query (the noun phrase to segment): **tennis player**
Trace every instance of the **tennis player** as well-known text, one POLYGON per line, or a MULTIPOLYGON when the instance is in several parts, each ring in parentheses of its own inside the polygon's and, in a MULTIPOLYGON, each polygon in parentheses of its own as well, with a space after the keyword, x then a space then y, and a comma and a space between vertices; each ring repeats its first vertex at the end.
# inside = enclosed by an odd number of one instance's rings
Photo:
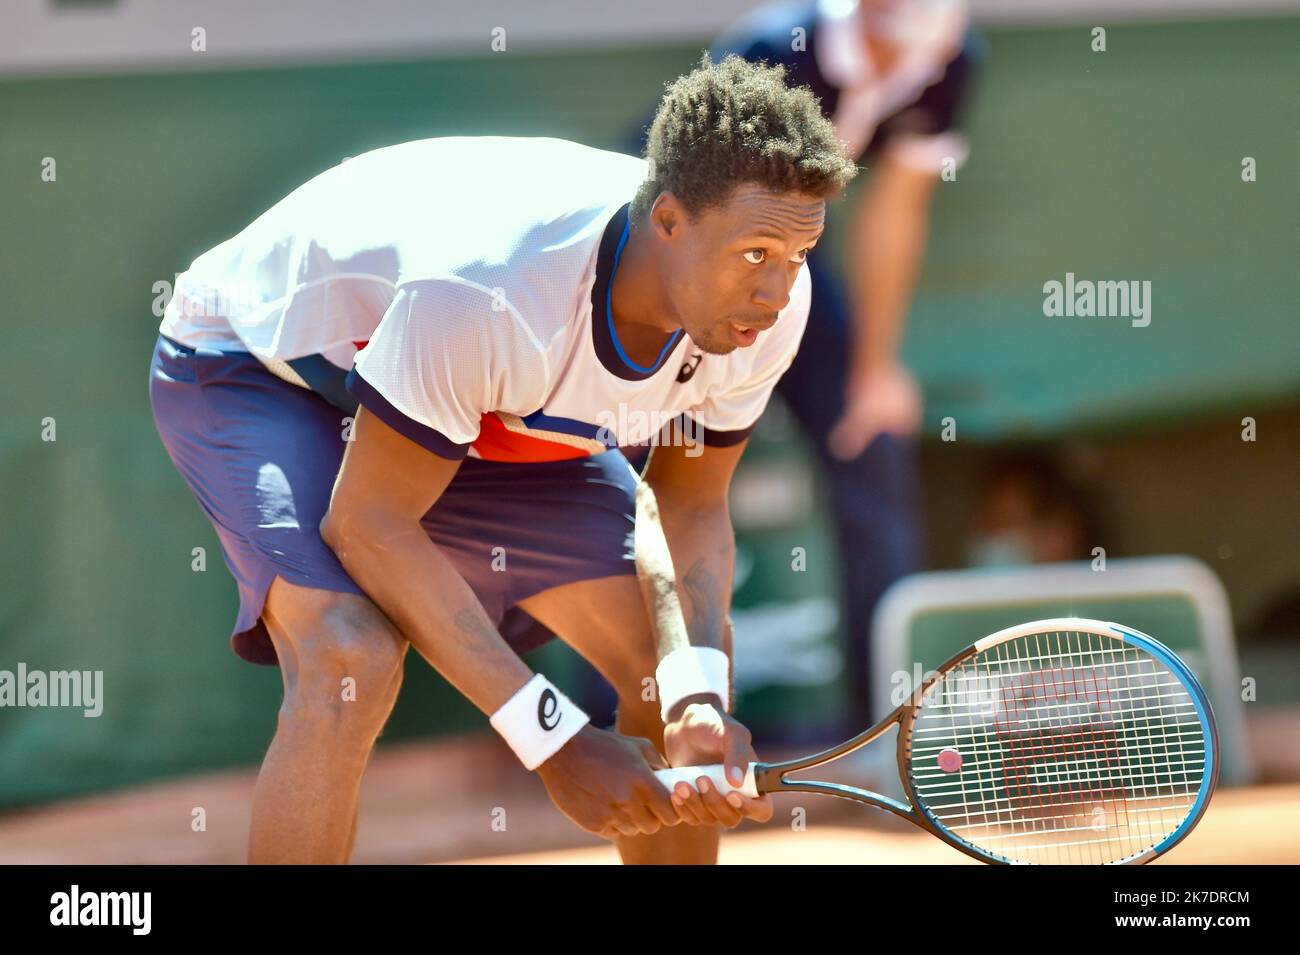
POLYGON ((162 442, 215 527, 241 600, 231 646, 245 661, 280 666, 285 686, 278 727, 256 784, 249 850, 250 862, 344 862, 351 856, 362 772, 397 696, 409 644, 484 713, 527 768, 539 772, 555 805, 580 827, 616 840, 624 862, 715 862, 720 826, 772 814, 768 799, 727 802, 715 790, 681 801, 653 779, 665 748, 675 764, 750 761, 749 733, 731 717, 725 615, 734 546, 726 509, 727 485, 746 438, 799 345, 810 307, 806 259, 821 233, 825 206, 856 172, 811 94, 785 85, 781 71, 732 58, 681 77, 665 93, 653 162, 557 140, 498 137, 429 139, 372 151, 318 174, 233 237, 200 256, 180 278, 163 317, 151 367, 151 401, 162 442), (634 531, 637 478, 616 447, 667 436, 652 469, 673 562, 681 568, 688 627, 652 628, 638 579, 634 531), (557 634, 597 667, 619 692, 617 733, 602 730, 520 656, 557 634))

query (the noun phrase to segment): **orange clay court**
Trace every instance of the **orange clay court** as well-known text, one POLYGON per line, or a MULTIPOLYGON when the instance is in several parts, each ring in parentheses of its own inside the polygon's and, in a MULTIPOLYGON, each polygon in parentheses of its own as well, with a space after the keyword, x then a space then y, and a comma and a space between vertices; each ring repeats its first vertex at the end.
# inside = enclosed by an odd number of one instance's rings
MULTIPOLYGON (((408 743, 379 748, 364 779, 359 833, 353 862, 364 864, 619 864, 614 845, 578 830, 552 806, 539 779, 526 771, 496 737, 474 734, 432 742, 408 743)), ((0 814, 0 864, 243 864, 255 769, 197 776, 34 809, 0 814), (197 806, 206 812, 206 832, 192 832, 190 821, 197 806)), ((836 799, 778 794, 773 822, 762 826, 747 823, 723 836, 719 862, 725 864, 980 864, 885 812, 836 799), (790 820, 797 806, 806 808, 804 831, 793 831, 790 820)), ((1300 839, 1294 835, 1300 812, 1300 782, 1268 782, 1250 787, 1218 787, 1203 820, 1183 842, 1153 864, 1300 864, 1300 839)), ((1250 747, 1263 778, 1295 779, 1300 710, 1249 721, 1250 747)))

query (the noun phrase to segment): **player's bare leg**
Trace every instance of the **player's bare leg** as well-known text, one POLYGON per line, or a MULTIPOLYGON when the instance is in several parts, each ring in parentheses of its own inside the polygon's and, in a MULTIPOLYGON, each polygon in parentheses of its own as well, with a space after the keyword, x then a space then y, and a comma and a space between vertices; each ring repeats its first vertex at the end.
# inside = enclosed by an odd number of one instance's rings
MULTIPOLYGON (((650 740, 660 752, 664 752, 663 727, 657 697, 644 701, 647 680, 654 678, 656 660, 654 640, 636 577, 631 574, 584 581, 553 588, 521 602, 520 606, 563 639, 598 670, 615 689, 619 697, 617 731, 650 740)), ((624 864, 716 864, 721 827, 679 825, 662 828, 652 835, 620 836, 616 844, 624 864)))
POLYGON ((393 707, 401 684, 403 659, 409 644, 367 598, 295 586, 278 577, 270 588, 263 616, 280 659, 285 691, 275 736, 262 765, 255 788, 249 846, 249 863, 346 863, 355 839, 361 780, 375 743, 393 707), (346 678, 355 680, 355 694, 347 692, 346 678))
MULTIPOLYGON (((652 835, 621 836, 615 841, 624 864, 717 864, 721 827, 681 825, 662 828, 652 835)), ((616 729, 625 735, 649 739, 662 754, 665 750, 663 736, 663 725, 658 702, 642 702, 639 694, 633 695, 620 690, 616 729)))

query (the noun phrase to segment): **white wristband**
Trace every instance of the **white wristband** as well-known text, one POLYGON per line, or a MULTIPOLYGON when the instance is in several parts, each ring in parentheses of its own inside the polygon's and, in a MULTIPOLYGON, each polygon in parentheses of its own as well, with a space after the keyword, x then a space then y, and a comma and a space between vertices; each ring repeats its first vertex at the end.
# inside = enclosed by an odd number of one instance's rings
POLYGON ((665 723, 673 706, 685 697, 703 693, 717 694, 721 701, 725 712, 730 706, 728 673, 729 661, 726 653, 715 648, 701 647, 683 647, 671 652, 660 661, 656 669, 656 680, 661 706, 661 717, 665 723))
POLYGON ((490 719, 491 725, 507 742, 527 769, 533 770, 560 749, 589 722, 589 717, 540 673, 535 675, 512 696, 490 719))

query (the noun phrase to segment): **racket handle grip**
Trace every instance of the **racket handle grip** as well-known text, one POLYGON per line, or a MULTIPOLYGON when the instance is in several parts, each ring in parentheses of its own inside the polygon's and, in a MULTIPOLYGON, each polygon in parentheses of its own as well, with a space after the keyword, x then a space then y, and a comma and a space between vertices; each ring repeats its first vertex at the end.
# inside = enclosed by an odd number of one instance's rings
POLYGON ((751 798, 759 797, 755 776, 755 763, 749 763, 742 786, 735 786, 726 777, 724 766, 720 764, 686 767, 677 767, 655 771, 655 774, 667 789, 672 790, 678 782, 684 782, 696 789, 696 780, 701 776, 707 776, 721 794, 725 796, 733 791, 737 791, 751 798))

